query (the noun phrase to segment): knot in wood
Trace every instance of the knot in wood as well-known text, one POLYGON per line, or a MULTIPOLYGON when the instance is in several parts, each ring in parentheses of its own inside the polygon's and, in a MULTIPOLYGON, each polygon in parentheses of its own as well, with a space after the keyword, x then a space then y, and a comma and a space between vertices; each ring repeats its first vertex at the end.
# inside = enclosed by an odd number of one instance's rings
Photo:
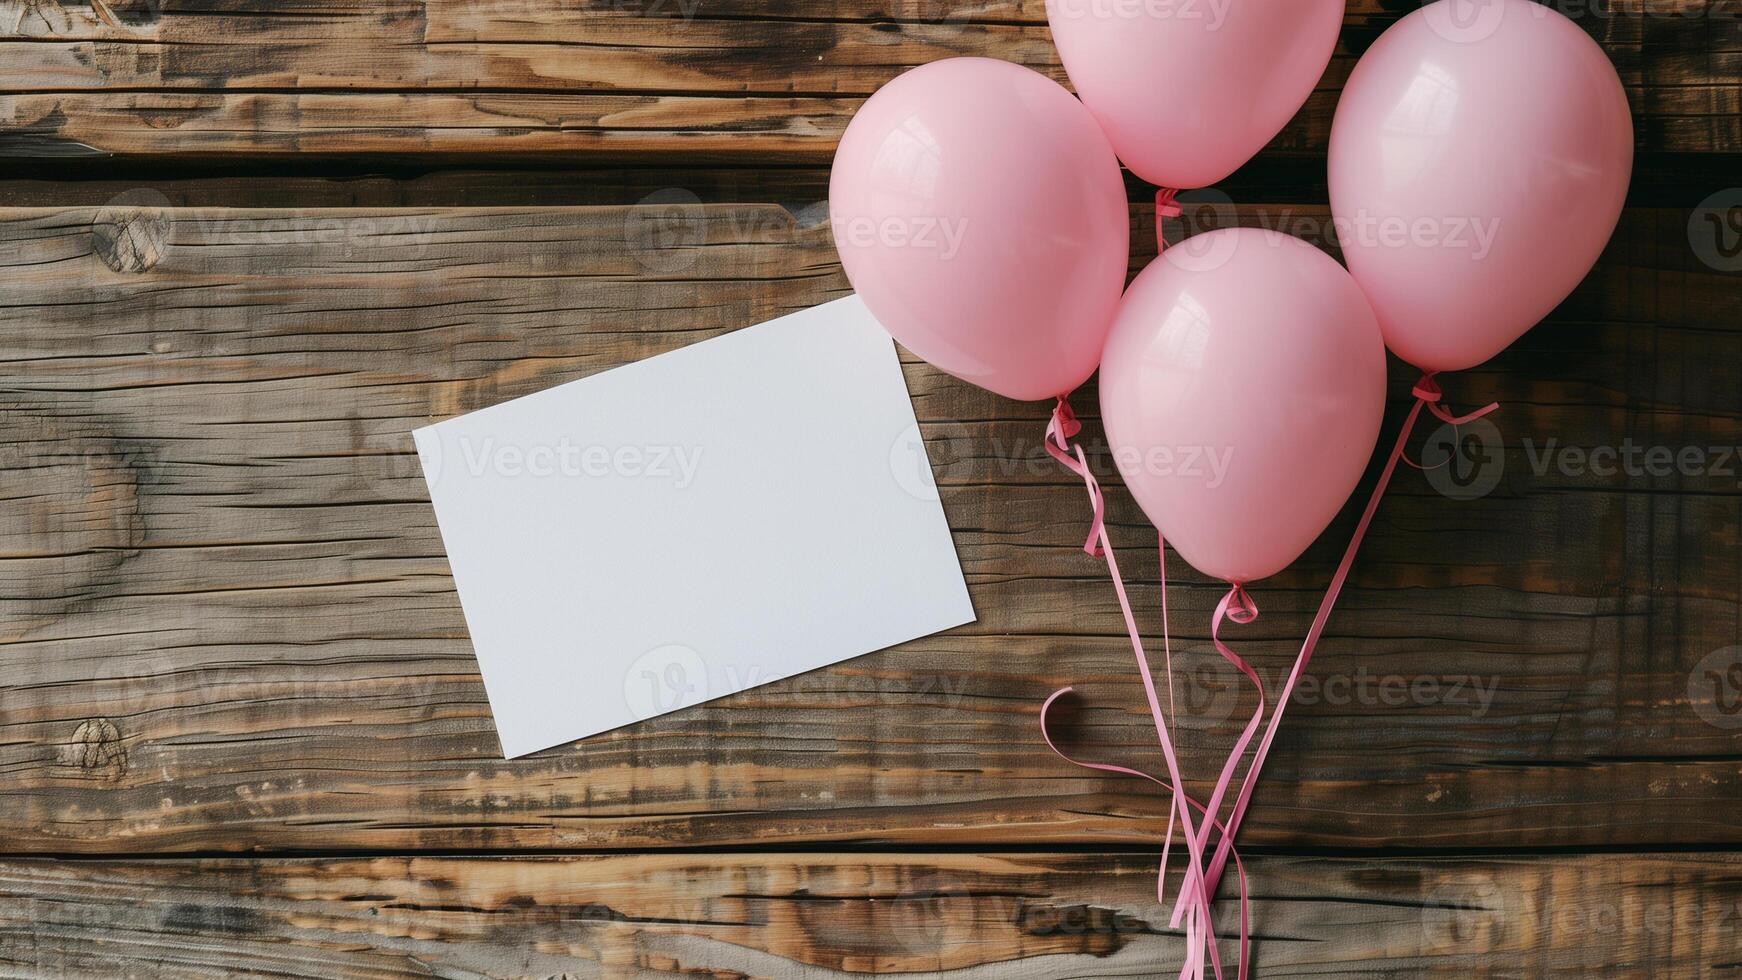
POLYGON ((92 225, 93 252, 114 272, 138 274, 155 266, 165 254, 170 221, 157 202, 169 203, 156 192, 143 191, 123 194, 98 211, 92 225))
POLYGON ((128 767, 127 755, 119 728, 108 718, 93 718, 82 722, 73 734, 70 748, 74 764, 85 772, 106 772, 117 777, 125 773, 128 767))

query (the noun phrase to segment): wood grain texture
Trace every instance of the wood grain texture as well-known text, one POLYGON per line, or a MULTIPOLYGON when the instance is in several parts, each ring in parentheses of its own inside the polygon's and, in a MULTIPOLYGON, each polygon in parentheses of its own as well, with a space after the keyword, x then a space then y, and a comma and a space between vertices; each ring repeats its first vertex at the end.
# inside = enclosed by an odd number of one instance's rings
MULTIPOLYGON (((425 155, 685 154, 725 159, 826 161, 853 111, 878 86, 907 67, 957 55, 998 56, 1064 79, 1039 0, 842 0, 813 4, 782 0, 633 0, 580 4, 548 0, 403 0, 367 5, 321 0, 284 4, 159 0, 12 0, 0 4, 0 156, 360 154, 425 155)), ((1564 5, 1609 52, 1630 91, 1642 149, 1681 152, 1742 152, 1742 0, 1636 0, 1564 5)), ((1323 153, 1338 91, 1357 57, 1385 27, 1417 3, 1354 0, 1339 48, 1319 88, 1269 151, 1323 153)))
MULTIPOLYGON (((1034 725, 1039 700, 1065 683, 1072 751, 1151 768, 1153 738, 1103 567, 1079 552, 1085 502, 1038 448, 1044 409, 1000 400, 903 359, 980 621, 959 630, 510 763, 500 753, 408 430, 836 297, 846 289, 824 222, 828 159, 853 110, 900 70, 953 54, 1005 57, 1064 81, 1038 0, 0 0, 0 316, 0 977, 911 977, 1029 980, 1170 975, 1181 949, 1154 900, 1153 864, 1166 802, 1146 786, 1076 770, 1046 753, 1034 725)), ((1463 434, 1488 466, 1399 477, 1275 751, 1243 839, 1253 868, 1259 977, 1716 978, 1742 965, 1742 320, 1742 274, 1722 198, 1742 159, 1742 0, 1561 1, 1616 62, 1635 112, 1639 151, 1629 209, 1601 265, 1556 314, 1488 366, 1447 379, 1454 404, 1502 400, 1494 431, 1463 434)), ((1322 202, 1328 122, 1354 59, 1417 0, 1350 0, 1342 41, 1318 90, 1267 150, 1215 192, 1189 196, 1180 233, 1235 223, 1271 227, 1336 247, 1322 202)), ((1253 705, 1204 634, 1219 590, 1174 562, 1169 566, 1183 746, 1198 789, 1253 705)), ((1352 523, 1347 512, 1306 557, 1257 593, 1264 616, 1232 637, 1275 687, 1352 523)), ((1111 527, 1149 626, 1160 625, 1153 540, 1099 444, 1092 385, 1076 398, 1112 492, 1111 527)), ((921 461, 905 434, 891 433, 891 479, 913 488, 921 461)), ((1150 214, 1135 207, 1136 263, 1152 254, 1150 214)), ((1412 379, 1395 374, 1393 426, 1412 379)))
MULTIPOLYGON (((1004 402, 908 360, 908 377, 980 618, 974 626, 512 763, 501 760, 408 430, 840 295, 846 289, 825 227, 771 206, 671 204, 638 208, 243 211, 158 208, 146 194, 101 208, 0 212, 0 443, 8 454, 0 488, 0 853, 195 851, 649 848, 828 841, 937 844, 1152 843, 1163 803, 1143 787, 1075 770, 1045 753, 1034 726, 1037 703, 1058 685, 1078 684, 1077 750, 1144 766, 1155 761, 1115 604, 1100 567, 1079 552, 1085 503, 1038 448, 1044 409, 1004 402)), ((1265 845, 1504 847, 1738 844, 1742 769, 1725 670, 1742 639, 1742 477, 1717 452, 1742 444, 1742 278, 1705 267, 1688 248, 1689 213, 1633 209, 1598 271, 1553 317, 1493 364, 1448 384, 1457 403, 1500 398, 1504 473, 1486 497, 1451 501, 1412 473, 1389 496, 1314 669, 1326 686, 1290 714, 1245 839, 1265 845), (1713 450, 1701 470, 1570 468, 1561 449, 1628 444, 1713 450)), ((1203 636, 1217 590, 1173 566, 1188 749, 1202 778, 1249 708, 1203 636)), ((1302 562, 1257 593, 1265 615, 1233 639, 1273 680, 1288 662, 1349 525, 1348 513, 1302 562)), ((1116 489, 1111 519, 1152 626, 1159 603, 1142 515, 1116 489)), ((1230 218, 1312 234, 1323 207, 1247 207, 1230 218)))
MULTIPOLYGON (((894 974, 919 978, 1020 978, 1024 980, 1173 976, 1183 944, 1155 899, 1152 857, 1133 853, 1098 857, 1044 854, 893 854, 689 855, 549 858, 402 858, 236 861, 0 862, 0 974, 69 977, 231 977, 244 963, 250 975, 336 978, 553 976, 775 978, 894 974)), ((1256 974, 1265 977, 1594 977, 1703 980, 1733 972, 1742 939, 1742 858, 1644 855, 1623 857, 1356 860, 1263 858, 1252 861, 1256 974)))

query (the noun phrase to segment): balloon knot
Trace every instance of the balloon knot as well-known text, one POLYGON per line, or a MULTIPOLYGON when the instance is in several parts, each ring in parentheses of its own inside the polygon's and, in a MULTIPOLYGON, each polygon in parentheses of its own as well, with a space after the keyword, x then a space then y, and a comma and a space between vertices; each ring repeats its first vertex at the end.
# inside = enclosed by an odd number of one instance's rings
POLYGON ((1054 424, 1059 435, 1066 439, 1073 438, 1080 433, 1082 426, 1064 395, 1058 396, 1054 412, 1054 424))
POLYGON ((1228 602, 1227 619, 1238 624, 1247 624, 1253 622, 1260 614, 1255 602, 1240 582, 1231 582, 1228 602))
POLYGON ((1412 390, 1413 397, 1431 404, 1437 404, 1443 396, 1443 392, 1435 378, 1435 372, 1424 372, 1420 379, 1416 382, 1412 390))
POLYGON ((1452 414, 1440 404, 1444 393, 1435 379, 1436 372, 1429 371, 1423 374, 1413 387, 1412 394, 1426 406, 1431 414, 1448 424, 1455 426, 1468 423, 1485 416, 1499 408, 1498 402, 1492 402, 1476 410, 1461 416, 1452 414))

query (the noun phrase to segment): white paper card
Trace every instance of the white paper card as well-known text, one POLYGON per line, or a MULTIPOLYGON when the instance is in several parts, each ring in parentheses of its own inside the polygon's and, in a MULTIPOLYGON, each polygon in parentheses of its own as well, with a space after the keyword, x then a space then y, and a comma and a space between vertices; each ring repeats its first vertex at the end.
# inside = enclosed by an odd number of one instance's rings
POLYGON ((414 437, 506 757, 519 756, 967 623, 975 618, 892 341, 854 296, 416 430, 414 437))

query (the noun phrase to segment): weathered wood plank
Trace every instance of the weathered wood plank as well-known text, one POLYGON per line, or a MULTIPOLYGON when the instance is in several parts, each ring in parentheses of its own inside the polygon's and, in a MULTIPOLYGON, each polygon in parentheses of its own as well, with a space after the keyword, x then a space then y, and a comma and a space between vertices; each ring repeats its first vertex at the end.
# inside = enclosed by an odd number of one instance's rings
MULTIPOLYGON (((1082 773, 1047 755, 1033 726, 1037 702, 1062 683, 1080 684, 1080 751, 1149 766, 1154 759, 1117 612, 1099 567, 1080 552, 1081 490, 1047 464, 1037 442, 1044 409, 1004 402, 910 362, 908 374, 981 620, 972 627, 511 764, 501 761, 407 430, 839 295, 845 287, 825 230, 762 206, 502 210, 162 211, 121 201, 109 208, 0 214, 0 446, 0 661, 0 853, 357 848, 629 848, 778 841, 1151 842, 1161 804, 1146 788, 1082 773)), ((1598 273, 1555 316, 1490 367, 1448 380, 1456 400, 1503 399, 1504 474, 1490 495, 1448 501, 1412 472, 1387 502, 1314 670, 1330 684, 1292 714, 1249 828, 1252 842, 1367 847, 1737 843, 1742 774, 1726 659, 1742 642, 1742 480, 1715 453, 1742 443, 1742 330, 1733 317, 1742 282, 1690 254, 1686 212, 1633 210, 1598 273), (1714 447, 1702 469, 1604 471, 1573 466, 1558 446, 1714 447)), ((1213 588, 1173 567, 1193 776, 1208 775, 1249 705, 1204 647, 1213 588)), ((1265 616, 1235 639, 1271 679, 1285 667, 1348 526, 1348 515, 1300 565, 1258 591, 1265 616)), ((1150 620, 1159 603, 1140 513, 1116 490, 1111 517, 1150 620)), ((1323 208, 1255 208, 1238 217, 1310 233, 1323 208)))
MULTIPOLYGON (((0 154, 23 156, 114 154, 221 155, 307 153, 466 154, 681 153, 740 158, 826 160, 854 109, 883 82, 908 67, 959 54, 1005 58, 1064 79, 1038 1, 958 3, 947 0, 851 0, 815 5, 775 0, 647 0, 581 5, 535 0, 267 4, 195 3, 105 4, 13 0, 0 8, 0 154)), ((1649 3, 1568 5, 1617 62, 1637 113, 1642 150, 1742 152, 1741 0, 1654 0, 1649 3)), ((1351 2, 1344 39, 1320 87, 1271 149, 1323 153, 1338 91, 1360 52, 1409 5, 1351 2)))
MULTIPOLYGON (((794 213, 821 206, 828 193, 829 171, 826 166, 694 165, 682 161, 553 165, 491 168, 486 161, 475 165, 433 165, 428 162, 336 159, 325 161, 316 173, 293 158, 264 158, 254 161, 92 158, 81 160, 17 160, 0 175, 0 208, 103 206, 120 195, 148 188, 162 197, 161 206, 275 208, 565 207, 633 205, 654 194, 684 193, 711 204, 782 205, 794 213)), ((1733 184, 1742 165, 1742 154, 1647 154, 1637 157, 1628 201, 1634 207, 1694 209, 1717 190, 1733 184)), ((1216 188, 1232 200, 1260 204, 1279 214, 1284 205, 1322 204, 1328 200, 1325 170, 1313 162, 1286 156, 1261 157, 1216 188)), ((1146 202, 1154 191, 1136 178, 1126 175, 1131 199, 1146 202)))
MULTIPOLYGON (((1145 855, 689 855, 629 857, 0 862, 0 973, 28 976, 228 977, 245 967, 250 975, 328 978, 563 976, 588 977, 825 977, 893 973, 923 978, 1166 977, 1178 969, 1182 945, 1155 899, 1152 860, 1145 855)), ((1742 858, 1721 855, 1385 860, 1259 858, 1253 861, 1255 966, 1262 977, 1604 977, 1702 980, 1732 970, 1742 937, 1742 858)))

